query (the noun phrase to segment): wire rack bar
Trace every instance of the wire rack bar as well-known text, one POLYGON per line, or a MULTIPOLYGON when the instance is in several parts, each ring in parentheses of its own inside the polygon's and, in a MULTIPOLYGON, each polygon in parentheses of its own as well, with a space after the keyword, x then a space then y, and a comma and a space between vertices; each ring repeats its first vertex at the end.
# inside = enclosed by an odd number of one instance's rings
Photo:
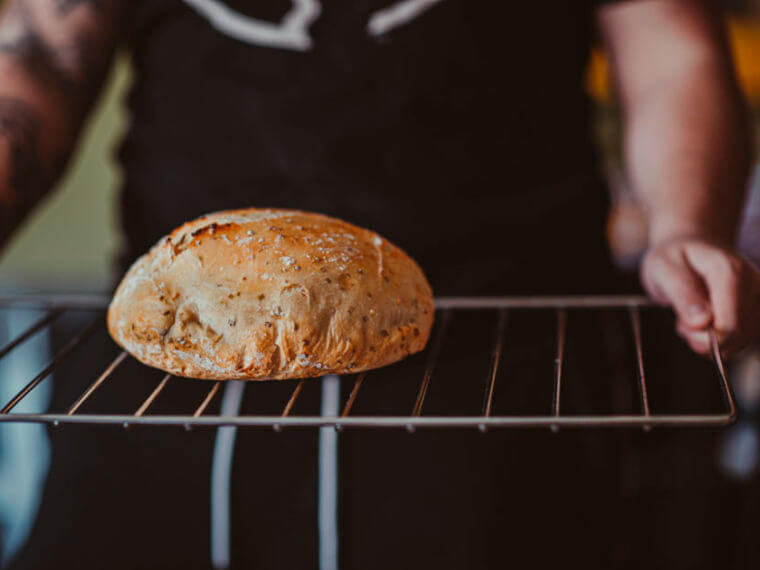
MULTIPOLYGON (((345 417, 349 416, 350 412, 357 397, 360 389, 368 373, 366 371, 359 374, 356 379, 342 412, 341 417, 345 417)), ((342 424, 336 424, 335 427, 336 431, 341 431, 343 427, 342 424)))
MULTIPOLYGON (((495 383, 503 349, 504 339, 504 333, 507 311, 507 309, 499 309, 496 331, 496 338, 492 352, 489 376, 484 397, 483 410, 482 415, 487 418, 491 415, 495 383)), ((478 427, 482 432, 487 430, 486 424, 482 424, 478 427)))
POLYGON ((128 355, 127 351, 122 351, 111 363, 104 371, 86 390, 67 411, 67 415, 73 415, 105 380, 108 379, 115 370, 125 359, 128 355))
POLYGON ((224 381, 216 381, 211 388, 201 403, 196 409, 193 414, 192 418, 198 418, 203 414, 210 403, 216 395, 220 389, 224 381))
MULTIPOLYGON (((219 391, 224 382, 220 380, 216 380, 206 395, 203 400, 195 410, 192 415, 192 419, 194 420, 201 417, 210 403, 219 391)), ((193 424, 190 420, 184 423, 184 427, 186 431, 191 431, 193 424)))
MULTIPOLYGON (((635 343, 637 369, 638 389, 639 395, 641 402, 642 413, 647 417, 651 416, 650 411, 644 366, 642 340, 640 313, 638 307, 630 307, 629 312, 635 343)), ((644 429, 649 430, 649 425, 644 423, 644 429)))
POLYGON ((611 308, 625 306, 642 306, 651 305, 651 300, 643 296, 614 296, 593 295, 589 296, 553 296, 531 297, 518 296, 512 297, 438 297, 435 304, 437 309, 537 309, 564 308, 611 308))
POLYGON ((34 378, 0 410, 0 415, 8 414, 20 401, 47 377, 48 377, 58 363, 67 355, 76 348, 97 329, 101 322, 101 318, 95 318, 81 331, 77 334, 57 353, 46 367, 34 378))
MULTIPOLYGON (((412 416, 417 417, 421 415, 422 408, 427 391, 436 365, 439 358, 445 335, 448 329, 451 316, 450 310, 443 310, 439 322, 438 329, 434 338, 432 346, 428 356, 428 359, 423 377, 413 409, 412 416)), ((412 424, 409 425, 410 432, 412 428, 412 424)))
POLYGON ((719 376, 723 395, 724 401, 728 409, 728 414, 734 422, 737 417, 737 411, 734 394, 727 376, 716 333, 714 329, 709 329, 709 337, 711 348, 712 358, 719 376))
MULTIPOLYGON (((575 296, 543 296, 539 297, 517 296, 495 297, 436 297, 435 304, 437 309, 521 309, 536 308, 540 309, 564 307, 569 308, 588 308, 638 306, 645 306, 653 304, 647 297, 635 295, 577 295, 575 296)), ((48 308, 63 305, 67 309, 85 310, 106 309, 110 302, 110 297, 103 295, 0 295, 0 306, 19 306, 31 308, 38 307, 48 308)))
MULTIPOLYGON (((556 349, 555 362, 554 385, 554 395, 552 405, 552 413, 555 418, 560 418, 561 402, 562 372, 563 365, 567 323, 567 312, 565 308, 557 309, 557 326, 556 349)), ((552 431, 556 432, 559 428, 556 423, 551 426, 552 431)))
MULTIPOLYGON (((284 418, 288 417, 298 397, 302 391, 304 385, 305 379, 299 380, 290 397, 283 410, 281 417, 284 418)), ((279 423, 273 425, 273 429, 278 432, 281 431, 281 426, 279 423)))
POLYGON ((155 400, 163 390, 172 376, 171 374, 166 374, 157 386, 135 412, 134 415, 136 418, 142 416, 149 407, 155 400))
POLYGON ((291 395, 282 413, 282 417, 287 417, 290 413, 295 403, 303 388, 305 380, 301 379, 296 386, 291 395))
POLYGON ((2 358, 19 345, 43 328, 49 325, 63 313, 63 308, 55 308, 34 323, 18 336, 3 347, 0 351, 0 358, 2 358))
POLYGON ((357 397, 362 384, 368 373, 367 372, 363 372, 358 375, 348 399, 347 400, 341 415, 342 417, 346 417, 349 415, 355 401, 357 397))
POLYGON ((62 307, 67 310, 72 309, 98 310, 107 308, 110 302, 110 297, 105 295, 73 294, 33 294, 31 295, 0 295, 0 306, 13 306, 27 308, 49 308, 62 307))
MULTIPOLYGON (((677 427, 723 426, 732 424, 736 419, 730 414, 696 414, 652 415, 648 417, 633 415, 600 416, 596 415, 550 416, 510 416, 485 418, 481 416, 423 416, 419 417, 401 416, 345 416, 289 416, 284 418, 278 415, 242 416, 204 416, 192 418, 192 426, 272 426, 277 423, 284 427, 332 427, 339 425, 346 427, 387 428, 403 428, 411 425, 416 428, 477 428, 483 423, 490 427, 549 428, 555 424, 563 428, 610 427, 641 427, 645 425, 677 427)), ((120 424, 129 423, 149 425, 183 426, 191 420, 188 416, 168 415, 145 415, 137 418, 133 415, 93 414, 78 414, 71 416, 64 414, 33 414, 20 413, 0 415, 0 422, 18 421, 27 422, 94 424, 120 424)))

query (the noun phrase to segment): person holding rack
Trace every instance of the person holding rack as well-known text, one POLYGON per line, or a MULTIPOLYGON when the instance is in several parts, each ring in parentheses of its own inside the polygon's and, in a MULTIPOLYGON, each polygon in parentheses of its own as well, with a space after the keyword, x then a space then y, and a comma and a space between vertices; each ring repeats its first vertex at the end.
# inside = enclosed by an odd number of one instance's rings
MULTIPOLYGON (((235 0, 5 0, 0 9, 0 240, 5 241, 63 173, 117 49, 129 50, 136 74, 129 100, 131 125, 118 155, 124 172, 120 212, 126 243, 120 273, 162 235, 187 220, 212 211, 245 206, 294 208, 326 213, 375 230, 408 251, 421 264, 437 295, 576 294, 620 291, 620 280, 610 260, 604 233, 609 201, 591 131, 592 108, 583 88, 587 61, 597 29, 611 57, 624 122, 626 174, 650 213, 650 244, 640 267, 641 282, 651 297, 675 311, 678 332, 700 355, 709 353, 708 330, 714 328, 727 355, 751 343, 760 326, 760 273, 735 250, 735 238, 753 149, 719 14, 708 2, 696 0, 481 2, 469 0, 308 0, 247 2, 235 0)), ((637 547, 621 541, 608 517, 632 512, 611 471, 557 449, 557 441, 619 459, 616 444, 577 434, 553 442, 524 434, 431 434, 401 441, 395 434, 344 434, 341 454, 347 476, 341 491, 342 567, 366 569, 395 567, 492 568, 511 562, 611 564, 637 547), (544 469, 574 473, 547 498, 531 476, 544 469), (556 524, 545 548, 538 515, 547 512, 556 524)), ((190 441, 185 434, 155 435, 147 430, 125 437, 102 431, 65 456, 55 454, 36 529, 13 567, 138 567, 153 559, 162 567, 205 568, 206 527, 199 523, 185 525, 186 502, 206 493, 205 462, 186 474, 176 463, 190 441), (72 507, 60 493, 86 475, 75 454, 97 457, 98 468, 72 507), (126 530, 114 527, 109 515, 137 523, 126 530), (167 449, 163 458, 148 449, 167 449)), ((263 520, 248 534, 234 538, 240 562, 263 567, 313 568, 316 553, 313 434, 287 435, 302 453, 284 452, 260 435, 253 455, 270 458, 271 468, 257 469, 239 453, 237 466, 251 488, 271 490, 254 505, 263 520)))

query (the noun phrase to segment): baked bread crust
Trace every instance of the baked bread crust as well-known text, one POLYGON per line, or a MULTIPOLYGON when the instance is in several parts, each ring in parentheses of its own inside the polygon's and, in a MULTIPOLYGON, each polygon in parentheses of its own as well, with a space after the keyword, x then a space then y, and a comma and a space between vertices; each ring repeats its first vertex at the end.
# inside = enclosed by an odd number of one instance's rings
POLYGON ((328 216, 291 210, 244 209, 214 213, 187 223, 160 240, 152 249, 133 264, 118 287, 108 311, 108 329, 114 340, 140 361, 179 376, 207 379, 286 379, 356 372, 390 364, 424 348, 433 323, 434 307, 431 289, 418 265, 400 249, 375 233, 328 216))

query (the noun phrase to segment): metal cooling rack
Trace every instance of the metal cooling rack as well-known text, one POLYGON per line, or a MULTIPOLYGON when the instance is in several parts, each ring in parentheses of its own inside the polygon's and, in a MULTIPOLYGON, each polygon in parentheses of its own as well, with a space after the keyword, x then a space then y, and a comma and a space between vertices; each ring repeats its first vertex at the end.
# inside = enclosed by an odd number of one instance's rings
MULTIPOLYGON (((94 414, 78 413, 79 409, 97 389, 110 379, 114 371, 130 356, 122 351, 64 413, 13 413, 13 409, 33 390, 49 376, 63 359, 104 324, 102 313, 77 333, 53 356, 48 365, 0 410, 0 421, 96 424, 135 424, 197 426, 235 425, 240 426, 268 426, 278 430, 290 426, 332 426, 339 430, 345 427, 401 428, 413 431, 419 427, 472 427, 485 431, 489 428, 548 428, 555 430, 566 427, 638 427, 646 429, 656 426, 717 426, 730 424, 736 420, 736 406, 714 331, 710 333, 712 356, 725 406, 723 414, 651 414, 650 409, 643 355, 640 309, 651 304, 646 298, 635 296, 586 296, 582 297, 448 297, 436 299, 437 319, 434 333, 427 351, 425 369, 410 414, 406 416, 367 416, 351 415, 351 410, 370 371, 358 374, 339 416, 298 416, 290 414, 306 380, 299 381, 279 414, 228 416, 203 414, 222 387, 223 381, 215 381, 195 410, 190 415, 157 415, 148 413, 152 403, 167 387, 172 375, 166 374, 134 413, 94 414), (627 308, 636 351, 637 383, 640 414, 562 415, 561 399, 568 309, 595 309, 600 308, 627 308), (548 415, 518 416, 499 416, 491 414, 497 375, 502 362, 505 322, 507 312, 520 309, 553 309, 556 315, 556 345, 553 380, 553 398, 547 405, 548 415), (498 322, 483 399, 482 414, 474 416, 435 416, 423 415, 426 394, 435 377, 435 372, 452 313, 461 310, 479 310, 497 312, 498 322)), ((0 308, 44 308, 46 314, 0 350, 0 359, 39 331, 49 326, 67 310, 105 310, 110 298, 103 296, 10 296, 0 297, 0 308)))

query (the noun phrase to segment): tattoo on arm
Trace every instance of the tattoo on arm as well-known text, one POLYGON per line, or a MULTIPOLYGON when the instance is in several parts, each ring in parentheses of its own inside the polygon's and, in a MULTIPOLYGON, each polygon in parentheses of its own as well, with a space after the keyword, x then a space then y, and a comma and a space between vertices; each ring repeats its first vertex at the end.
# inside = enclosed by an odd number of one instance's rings
POLYGON ((46 167, 43 166, 42 151, 40 142, 41 122, 39 117, 29 105, 17 99, 6 97, 0 97, 0 140, 6 144, 8 149, 7 180, 9 195, 2 196, 2 201, 8 204, 15 205, 19 196, 28 194, 37 197, 44 189, 46 167))
POLYGON ((33 4, 23 0, 12 0, 3 11, 0 27, 0 58, 11 79, 20 77, 22 89, 15 89, 12 81, 0 77, 0 209, 0 246, 31 207, 46 193, 62 169, 81 121, 103 79, 116 42, 115 36, 121 4, 115 0, 50 0, 43 4, 33 4), (34 102, 23 99, 31 90, 35 92, 34 102), (45 121, 48 116, 55 118, 55 129, 45 121), (62 27, 51 33, 51 26, 56 25, 58 19, 62 27))
POLYGON ((18 99, 0 96, 0 150, 4 151, 0 157, 0 163, 5 158, 0 175, 0 244, 4 243, 24 216, 45 192, 55 173, 51 167, 45 164, 41 142, 42 124, 40 118, 29 105, 18 99))
POLYGON ((29 29, 25 29, 17 35, 4 37, 0 32, 0 52, 14 56, 30 75, 44 87, 55 89, 70 97, 76 96, 77 83, 53 64, 53 57, 48 48, 34 32, 29 29))
POLYGON ((103 6, 103 0, 55 0, 55 4, 58 12, 64 14, 68 14, 72 10, 78 6, 82 4, 88 4, 97 9, 101 9, 103 6))
MULTIPOLYGON (((103 20, 103 25, 72 30, 69 39, 52 45, 42 37, 30 6, 22 0, 9 5, 5 25, 0 26, 0 54, 7 54, 44 88, 54 90, 62 95, 66 103, 77 115, 84 111, 103 79, 112 50, 113 44, 108 28, 117 11, 115 4, 108 6, 108 13, 102 14, 98 21, 103 20)), ((104 7, 107 0, 54 0, 62 19, 66 16, 62 10, 69 11, 80 4, 99 8, 104 7)))

